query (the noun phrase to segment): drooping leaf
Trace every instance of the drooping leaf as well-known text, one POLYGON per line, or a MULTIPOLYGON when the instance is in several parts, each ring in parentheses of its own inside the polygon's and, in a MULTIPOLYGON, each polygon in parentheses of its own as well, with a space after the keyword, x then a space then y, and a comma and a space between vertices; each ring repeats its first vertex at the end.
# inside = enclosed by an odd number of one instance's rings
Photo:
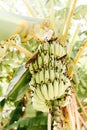
POLYGON ((19 71, 17 71, 16 75, 14 77, 11 81, 7 90, 6 95, 7 99, 16 101, 17 100, 21 99, 23 96, 25 92, 28 88, 29 87, 28 84, 30 80, 31 76, 30 78, 30 74, 28 70, 28 68, 27 70, 23 64, 19 69, 19 71))
POLYGON ((23 23, 29 24, 28 25, 28 26, 32 24, 30 23, 35 24, 36 24, 44 20, 40 18, 33 18, 20 15, 16 14, 15 14, 8 12, 2 10, 1 12, 0 10, 0 33, 1 31, 0 36, 0 42, 2 40, 6 40, 7 39, 14 34, 16 33, 14 32, 18 32, 17 31, 23 23))

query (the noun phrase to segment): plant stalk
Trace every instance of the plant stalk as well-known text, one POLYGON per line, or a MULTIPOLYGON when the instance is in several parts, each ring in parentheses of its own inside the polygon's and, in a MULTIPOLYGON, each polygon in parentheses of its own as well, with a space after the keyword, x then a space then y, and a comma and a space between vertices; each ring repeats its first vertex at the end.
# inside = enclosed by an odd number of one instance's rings
POLYGON ((51 112, 49 110, 48 117, 48 121, 47 130, 51 130, 51 112))
MULTIPOLYGON (((83 46, 81 47, 74 60, 74 64, 77 64, 84 50, 87 45, 87 39, 83 44, 83 46)), ((73 75, 73 70, 71 68, 70 73, 70 77, 74 76, 73 75)))
POLYGON ((75 117, 73 108, 72 104, 69 104, 67 107, 67 109, 70 121, 71 130, 75 130, 75 117))
POLYGON ((53 122, 54 120, 53 126, 53 130, 64 130, 65 128, 64 129, 65 123, 63 113, 63 111, 61 107, 59 106, 58 101, 54 101, 53 108, 53 122))
POLYGON ((76 42, 74 42, 78 32, 79 28, 79 23, 76 27, 75 31, 72 36, 71 40, 68 46, 67 53, 70 58, 70 56, 74 43, 76 42))
POLYGON ((14 41, 5 42, 9 45, 7 46, 13 46, 22 53, 24 53, 25 56, 29 59, 32 55, 32 53, 27 50, 23 47, 19 45, 17 45, 14 41))
POLYGON ((23 0, 24 3, 28 10, 29 14, 30 14, 34 17, 36 17, 36 13, 35 12, 31 6, 28 0, 23 0))
POLYGON ((77 130, 81 130, 80 120, 78 110, 76 99, 74 94, 72 92, 73 105, 75 111, 75 115, 76 121, 77 130))
POLYGON ((40 10, 40 12, 39 10, 40 15, 45 17, 46 15, 45 14, 45 10, 44 12, 43 6, 41 2, 41 0, 36 0, 37 5, 40 10))
POLYGON ((67 17, 67 18, 64 28, 62 36, 63 34, 63 42, 62 40, 63 44, 62 42, 63 46, 65 46, 65 44, 67 37, 68 32, 71 20, 71 18, 72 18, 75 7, 77 0, 73 0, 73 3, 72 1, 71 5, 68 16, 67 17))
POLYGON ((74 63, 77 64, 83 52, 83 51, 87 45, 87 39, 83 44, 83 46, 81 47, 74 60, 74 63))
POLYGON ((54 8, 54 4, 53 0, 50 0, 50 25, 51 29, 55 31, 56 33, 55 26, 55 15, 54 8))

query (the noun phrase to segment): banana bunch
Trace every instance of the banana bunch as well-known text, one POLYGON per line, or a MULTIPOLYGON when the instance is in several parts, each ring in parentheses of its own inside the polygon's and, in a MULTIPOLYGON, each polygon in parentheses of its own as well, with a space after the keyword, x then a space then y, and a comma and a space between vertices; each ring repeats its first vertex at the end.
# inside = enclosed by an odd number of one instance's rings
POLYGON ((61 99, 60 102, 61 105, 64 106, 68 103, 64 103, 70 100, 64 100, 66 96, 69 92, 69 89, 71 85, 70 79, 69 79, 67 71, 66 56, 66 51, 64 47, 56 40, 57 41, 51 41, 43 43, 45 44, 40 45, 39 50, 38 48, 38 53, 35 59, 30 62, 29 66, 29 70, 32 76, 29 85, 33 93, 32 102, 33 102, 33 106, 36 110, 45 111, 43 112, 48 112, 52 105, 52 101, 56 99, 61 99))

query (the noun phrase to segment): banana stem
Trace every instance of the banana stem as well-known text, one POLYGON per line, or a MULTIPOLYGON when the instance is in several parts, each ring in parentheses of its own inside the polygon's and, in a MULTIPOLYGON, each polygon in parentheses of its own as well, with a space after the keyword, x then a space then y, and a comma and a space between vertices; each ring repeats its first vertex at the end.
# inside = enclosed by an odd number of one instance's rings
POLYGON ((54 120, 53 126, 53 130, 64 130, 65 128, 64 129, 65 124, 63 112, 62 108, 58 105, 58 101, 54 101, 53 108, 53 122, 54 120))
POLYGON ((77 0, 73 0, 72 4, 71 5, 69 13, 64 27, 63 34, 63 40, 62 43, 63 41, 63 46, 65 46, 65 44, 67 37, 68 32, 71 20, 75 7, 77 0))
POLYGON ((75 117, 73 108, 72 104, 70 104, 67 106, 68 116, 69 114, 70 124, 71 130, 75 130, 75 117))
POLYGON ((9 45, 7 46, 13 46, 18 50, 23 53, 24 53, 25 56, 29 59, 32 55, 32 53, 27 50, 23 47, 19 45, 18 45, 13 41, 9 41, 11 42, 5 42, 9 45))
POLYGON ((76 99, 74 94, 72 94, 73 104, 73 106, 75 110, 75 114, 76 120, 77 130, 81 130, 80 120, 78 110, 76 99))
POLYGON ((30 14, 34 17, 36 17, 36 13, 35 12, 32 8, 29 2, 30 1, 24 0, 23 1, 28 10, 29 14, 30 14))
POLYGON ((48 123, 47 130, 51 130, 51 112, 49 110, 48 117, 48 123))
POLYGON ((73 35, 72 34, 71 42, 69 44, 67 51, 68 56, 70 56, 74 43, 76 37, 78 32, 79 28, 80 25, 78 24, 73 35))

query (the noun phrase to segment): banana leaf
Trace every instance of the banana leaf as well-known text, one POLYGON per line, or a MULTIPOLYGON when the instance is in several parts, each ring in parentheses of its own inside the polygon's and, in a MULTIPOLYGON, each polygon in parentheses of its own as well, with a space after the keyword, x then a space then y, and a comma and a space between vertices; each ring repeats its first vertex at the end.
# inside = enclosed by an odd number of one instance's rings
POLYGON ((13 124, 9 125, 5 128, 3 129, 6 130, 12 130, 12 128, 17 128, 19 130, 47 130, 47 117, 45 116, 41 116, 42 117, 27 118, 29 117, 22 119, 18 120, 18 122, 14 122, 13 124))
POLYGON ((24 95, 29 86, 28 84, 30 80, 31 76, 28 70, 27 68, 26 70, 24 63, 19 69, 16 74, 11 81, 8 87, 7 92, 5 96, 8 100, 13 101, 17 101, 21 99, 24 95))
POLYGON ((7 39, 14 34, 16 33, 14 32, 18 32, 16 31, 20 28, 19 27, 23 22, 29 25, 32 23, 33 24, 37 24, 45 19, 37 18, 36 18, 24 16, 21 15, 8 12, 6 12, 3 10, 1 11, 0 12, 0 42, 2 40, 6 40, 7 39))

